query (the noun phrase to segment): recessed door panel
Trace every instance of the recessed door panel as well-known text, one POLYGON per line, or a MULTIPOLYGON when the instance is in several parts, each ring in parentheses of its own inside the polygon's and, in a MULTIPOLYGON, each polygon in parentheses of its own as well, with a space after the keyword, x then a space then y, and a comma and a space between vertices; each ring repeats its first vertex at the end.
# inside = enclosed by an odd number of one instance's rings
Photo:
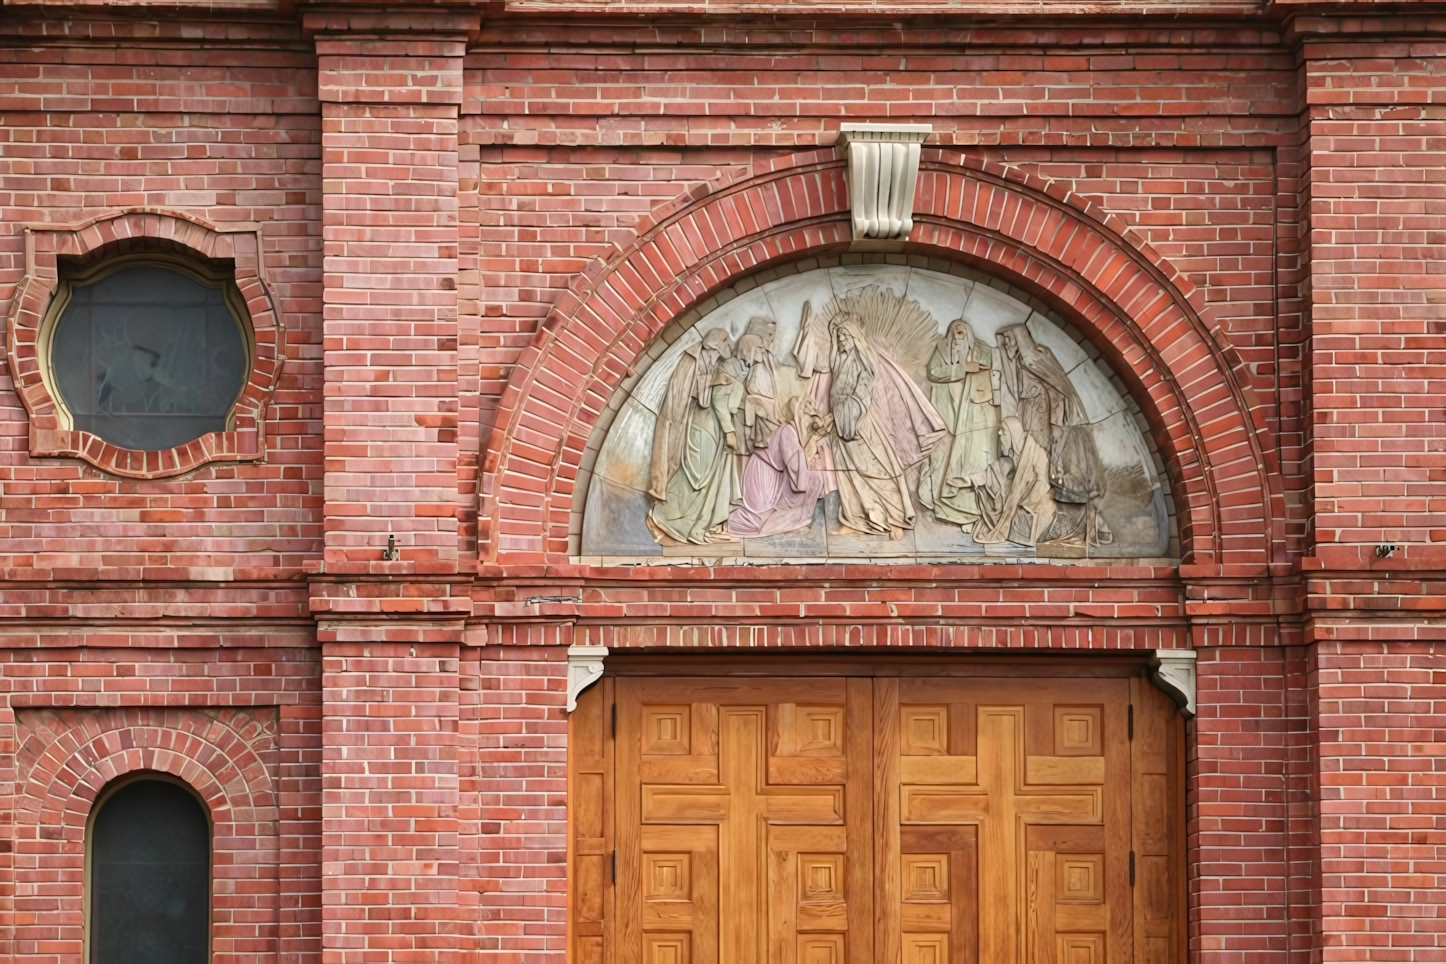
POLYGON ((693 964, 847 964, 866 961, 871 947, 871 809, 870 684, 868 680, 628 680, 617 682, 616 778, 618 898, 617 960, 623 964, 661 964, 664 955, 693 964))
POLYGON ((920 866, 911 849, 918 831, 970 833, 972 849, 953 855, 954 862, 969 861, 969 885, 949 897, 950 918, 969 922, 954 936, 951 963, 1056 964, 1062 955, 1094 955, 1094 964, 1124 962, 1131 956, 1129 680, 936 679, 875 681, 875 731, 896 738, 877 741, 887 755, 879 761, 876 803, 883 808, 897 800, 898 832, 881 839, 880 906, 900 906, 899 920, 880 919, 879 950, 882 959, 907 961, 918 952, 919 914, 908 907, 920 866), (1042 850, 1043 845, 1078 838, 1091 840, 1093 852, 1042 850))

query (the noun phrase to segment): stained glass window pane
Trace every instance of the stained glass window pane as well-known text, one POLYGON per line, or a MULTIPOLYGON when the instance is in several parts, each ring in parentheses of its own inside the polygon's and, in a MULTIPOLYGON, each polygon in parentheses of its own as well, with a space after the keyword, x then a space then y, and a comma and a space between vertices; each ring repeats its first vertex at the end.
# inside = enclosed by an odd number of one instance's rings
POLYGON ((104 801, 92 825, 90 949, 90 964, 203 964, 208 960, 210 897, 210 828, 200 802, 185 789, 167 781, 147 779, 127 784, 104 801))
POLYGON ((245 340, 221 290, 204 284, 182 273, 162 266, 145 265, 122 269, 93 283, 75 286, 51 340, 51 367, 59 393, 72 416, 74 428, 91 432, 120 448, 158 450, 184 444, 209 432, 226 430, 229 412, 244 386, 248 364, 245 340))

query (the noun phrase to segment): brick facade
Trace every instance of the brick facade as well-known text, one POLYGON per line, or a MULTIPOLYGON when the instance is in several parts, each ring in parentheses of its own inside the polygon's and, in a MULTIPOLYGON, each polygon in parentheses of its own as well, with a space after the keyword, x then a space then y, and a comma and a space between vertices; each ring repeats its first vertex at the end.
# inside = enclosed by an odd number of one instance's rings
POLYGON ((419 9, 228 0, 207 5, 7 2, 0 20, 0 301, 7 320, 0 419, 0 955, 28 964, 84 959, 84 830, 92 801, 111 778, 147 768, 185 779, 211 807, 216 836, 213 947, 217 962, 563 961, 567 921, 566 647, 579 643, 662 655, 757 651, 827 662, 842 651, 1075 656, 1191 648, 1199 654, 1199 712, 1188 731, 1189 960, 1203 964, 1446 961, 1440 913, 1446 508, 1446 299, 1442 279, 1446 35, 1435 15, 1213 3, 1114 12, 1053 0, 1025 15, 996 4, 978 19, 944 3, 676 6, 537 0, 419 9), (840 122, 928 122, 909 247, 881 258, 923 267, 985 271, 1047 303, 1097 348, 1141 410, 1170 487, 1182 556, 1177 565, 961 565, 599 566, 578 560, 581 504, 612 397, 657 335, 725 290, 852 259, 840 122), (232 263, 257 332, 256 364, 235 431, 139 462, 56 428, 35 347, 58 257, 102 256, 124 249, 180 249, 232 263))

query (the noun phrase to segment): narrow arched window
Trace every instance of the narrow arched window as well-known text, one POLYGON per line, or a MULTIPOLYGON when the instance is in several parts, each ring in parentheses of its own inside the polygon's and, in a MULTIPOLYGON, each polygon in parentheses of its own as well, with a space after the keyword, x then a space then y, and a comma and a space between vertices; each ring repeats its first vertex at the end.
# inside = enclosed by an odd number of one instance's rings
POLYGON ((89 843, 90 899, 88 923, 90 964, 204 964, 209 958, 211 827, 205 807, 189 789, 172 780, 158 776, 127 781, 102 794, 92 821, 89 843))

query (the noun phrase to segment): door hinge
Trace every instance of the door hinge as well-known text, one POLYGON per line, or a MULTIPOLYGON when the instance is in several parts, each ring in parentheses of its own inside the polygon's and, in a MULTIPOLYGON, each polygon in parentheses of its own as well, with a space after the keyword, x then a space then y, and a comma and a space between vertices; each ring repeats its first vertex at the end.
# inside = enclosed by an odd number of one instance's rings
POLYGON ((1134 709, 1133 704, 1129 704, 1127 708, 1127 739, 1132 741, 1134 737, 1134 709))
POLYGON ((610 718, 611 736, 616 739, 617 731, 617 707, 615 703, 610 706, 610 718))
POLYGON ((1129 885, 1134 888, 1136 881, 1136 853, 1132 849, 1129 853, 1129 885))
MULTIPOLYGON (((617 881, 617 851, 613 850, 611 853, 611 882, 615 885, 617 881)), ((1132 881, 1133 879, 1133 871, 1132 873, 1132 881)))

